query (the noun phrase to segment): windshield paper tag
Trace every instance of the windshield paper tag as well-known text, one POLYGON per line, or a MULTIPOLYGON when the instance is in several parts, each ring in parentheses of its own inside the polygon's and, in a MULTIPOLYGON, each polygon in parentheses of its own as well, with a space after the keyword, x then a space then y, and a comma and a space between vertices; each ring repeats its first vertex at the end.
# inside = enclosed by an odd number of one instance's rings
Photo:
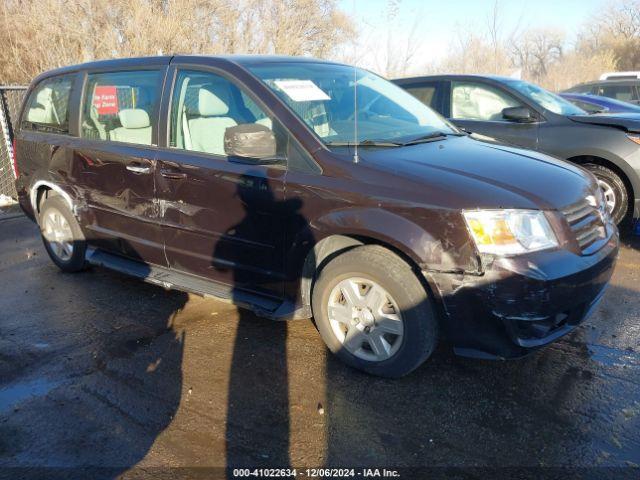
POLYGON ((315 101, 331 100, 329 96, 319 88, 316 84, 309 80, 278 80, 273 82, 290 97, 294 102, 315 101))

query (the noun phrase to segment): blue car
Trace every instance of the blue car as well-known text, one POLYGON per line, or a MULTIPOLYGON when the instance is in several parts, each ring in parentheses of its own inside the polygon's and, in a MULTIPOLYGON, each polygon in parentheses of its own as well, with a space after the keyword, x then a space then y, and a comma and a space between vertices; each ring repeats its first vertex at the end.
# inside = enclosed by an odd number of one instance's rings
POLYGON ((609 113, 636 113, 640 114, 640 106, 607 97, 589 94, 571 93, 560 93, 560 96, 586 111, 589 113, 600 113, 604 112, 609 113))

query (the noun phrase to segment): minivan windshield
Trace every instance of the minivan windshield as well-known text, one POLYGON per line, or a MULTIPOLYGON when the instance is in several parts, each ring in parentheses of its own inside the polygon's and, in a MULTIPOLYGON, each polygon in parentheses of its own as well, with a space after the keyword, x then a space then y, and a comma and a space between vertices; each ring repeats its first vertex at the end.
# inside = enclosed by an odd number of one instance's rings
POLYGON ((559 96, 548 91, 539 86, 520 80, 508 80, 508 85, 512 87, 538 105, 554 113, 562 115, 589 115, 586 111, 559 96))
POLYGON ((393 146, 420 139, 440 137, 460 133, 454 126, 403 89, 370 72, 345 65, 308 62, 280 62, 271 64, 251 65, 246 67, 281 98, 320 138, 327 145, 364 144, 393 146), (357 141, 356 136, 356 114, 357 118, 357 141))

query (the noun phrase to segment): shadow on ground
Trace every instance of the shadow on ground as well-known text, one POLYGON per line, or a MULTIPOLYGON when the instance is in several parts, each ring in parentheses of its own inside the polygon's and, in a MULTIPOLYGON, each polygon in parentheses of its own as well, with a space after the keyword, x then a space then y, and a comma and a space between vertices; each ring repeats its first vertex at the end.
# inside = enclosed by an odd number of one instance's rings
POLYGON ((181 399, 184 334, 175 328, 173 319, 186 303, 188 296, 180 292, 170 292, 100 269, 73 275, 64 274, 46 262, 44 249, 29 237, 24 241, 24 233, 33 234, 33 227, 18 218, 2 222, 0 274, 3 278, 0 305, 0 472, 7 472, 14 478, 32 477, 51 478, 55 473, 65 478, 112 477, 136 464, 145 456, 159 434, 171 423, 181 399), (61 467, 55 470, 43 472, 31 467, 61 467), (108 471, 96 470, 91 467, 108 467, 108 471))
MULTIPOLYGON (((199 471, 221 479, 228 461, 250 467, 283 466, 540 466, 625 467, 640 463, 640 304, 637 285, 640 280, 640 252, 625 245, 611 287, 593 317, 572 335, 527 358, 509 363, 458 359, 442 346, 432 359, 407 378, 396 380, 377 379, 350 369, 328 355, 311 322, 272 323, 223 304, 164 290, 100 269, 77 275, 64 275, 50 265, 30 223, 23 218, 3 222, 0 241, 0 474, 38 473, 37 467, 76 467, 96 474, 87 467, 110 467, 99 474, 110 479, 120 474, 143 478, 161 473, 179 477, 179 467, 218 467, 199 471)), ((591 478, 605 478, 617 470, 592 470, 591 478)))

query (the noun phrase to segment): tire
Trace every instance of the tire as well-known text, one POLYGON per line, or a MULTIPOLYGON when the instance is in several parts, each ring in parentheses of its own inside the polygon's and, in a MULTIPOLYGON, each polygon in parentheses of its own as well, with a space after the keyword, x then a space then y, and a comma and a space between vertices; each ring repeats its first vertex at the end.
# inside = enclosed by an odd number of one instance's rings
POLYGON ((629 210, 629 197, 627 188, 624 182, 616 172, 602 165, 589 163, 582 166, 595 175, 601 187, 605 193, 606 200, 613 203, 613 209, 609 208, 612 218, 616 224, 622 223, 625 219, 629 210))
POLYGON ((392 378, 402 377, 417 368, 431 355, 437 343, 438 335, 438 323, 428 294, 408 264, 391 251, 377 245, 367 245, 352 249, 330 261, 318 274, 312 293, 312 307, 317 328, 329 349, 346 364, 373 375, 392 378), (349 303, 347 296, 358 299, 356 303, 349 303), (359 302, 370 306, 352 308, 359 302), (374 305, 383 305, 380 309, 374 305))
POLYGON ((86 251, 86 243, 78 222, 70 211, 67 204, 61 196, 50 196, 44 200, 38 217, 43 243, 51 259, 63 272, 77 272, 86 269, 85 255, 86 251))

